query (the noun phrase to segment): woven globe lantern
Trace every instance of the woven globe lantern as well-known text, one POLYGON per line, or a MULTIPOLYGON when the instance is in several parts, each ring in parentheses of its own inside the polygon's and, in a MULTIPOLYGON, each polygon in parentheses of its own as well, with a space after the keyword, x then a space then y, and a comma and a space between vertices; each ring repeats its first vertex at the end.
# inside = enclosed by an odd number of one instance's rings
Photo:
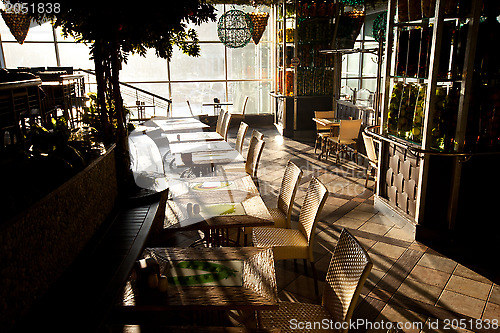
POLYGON ((220 17, 217 26, 218 34, 219 38, 224 45, 231 48, 238 48, 246 46, 252 37, 253 25, 249 15, 242 11, 238 10, 229 10, 220 17))

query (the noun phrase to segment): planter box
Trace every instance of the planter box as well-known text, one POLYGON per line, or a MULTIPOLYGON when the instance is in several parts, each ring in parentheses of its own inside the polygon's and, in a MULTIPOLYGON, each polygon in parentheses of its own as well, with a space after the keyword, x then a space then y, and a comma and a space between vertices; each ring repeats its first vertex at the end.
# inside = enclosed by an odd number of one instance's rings
POLYGON ((50 285, 55 282, 76 258, 107 217, 113 208, 118 194, 117 188, 114 145, 106 154, 100 157, 65 183, 29 208, 23 213, 4 223, 0 227, 0 302, 0 327, 8 331, 18 319, 28 311, 35 301, 46 293, 50 285))

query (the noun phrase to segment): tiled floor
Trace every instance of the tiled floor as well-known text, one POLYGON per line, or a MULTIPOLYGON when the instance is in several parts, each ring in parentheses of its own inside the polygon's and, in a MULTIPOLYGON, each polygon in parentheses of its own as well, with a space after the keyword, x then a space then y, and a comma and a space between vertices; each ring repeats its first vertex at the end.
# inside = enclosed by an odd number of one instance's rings
MULTIPOLYGON (((457 262, 414 240, 414 235, 408 233, 374 208, 373 203, 373 181, 369 181, 368 190, 364 186, 366 169, 350 161, 343 160, 338 166, 332 160, 317 160, 312 143, 296 141, 281 137, 273 127, 261 129, 265 136, 266 143, 259 167, 260 192, 268 207, 275 206, 282 175, 286 163, 289 158, 303 169, 304 175, 296 197, 293 217, 297 218, 309 180, 315 175, 328 187, 329 196, 318 223, 314 253, 319 280, 324 281, 330 258, 342 228, 348 228, 367 250, 374 264, 373 268, 365 284, 353 318, 364 320, 363 324, 350 331, 357 332, 387 332, 387 328, 377 327, 376 322, 399 322, 405 325, 401 332, 499 332, 500 308, 500 279, 490 280, 457 262)), ((276 272, 280 299, 317 303, 321 302, 314 293, 312 276, 304 274, 303 262, 281 261, 276 263, 276 272)), ((230 142, 235 140, 234 128, 230 134, 230 142)), ((186 234, 186 245, 191 238, 186 234)))

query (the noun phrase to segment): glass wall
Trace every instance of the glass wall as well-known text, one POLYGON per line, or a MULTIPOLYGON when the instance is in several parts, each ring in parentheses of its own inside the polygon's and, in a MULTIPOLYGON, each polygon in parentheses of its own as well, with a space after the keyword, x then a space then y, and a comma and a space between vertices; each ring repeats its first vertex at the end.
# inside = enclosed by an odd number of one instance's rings
MULTIPOLYGON (((201 51, 200 57, 189 57, 175 47, 171 61, 156 57, 154 50, 148 51, 146 57, 130 55, 120 74, 121 81, 163 97, 173 99, 172 112, 174 116, 189 115, 188 100, 194 114, 213 114, 213 107, 202 106, 203 103, 212 103, 214 98, 234 104, 228 109, 241 113, 244 99, 249 97, 245 112, 249 114, 271 113, 269 91, 273 90, 272 83, 272 53, 273 45, 270 32, 273 24, 270 17, 267 28, 257 46, 252 41, 244 47, 236 49, 226 48, 218 39, 217 22, 206 23, 199 27, 193 26, 198 32, 201 51)), ((41 25, 33 24, 23 45, 17 43, 2 19, 0 20, 1 54, 1 64, 3 68, 70 66, 76 69, 94 69, 94 64, 89 58, 89 46, 62 37, 60 30, 53 30, 49 22, 41 25)), ((255 11, 253 6, 239 6, 217 5, 217 21, 226 10, 237 9, 247 12, 255 11)), ((95 80, 87 75, 88 91, 95 91, 95 80)), ((131 96, 124 96, 125 103, 136 104, 131 96)), ((270 11, 266 6, 259 10, 270 11)))
MULTIPOLYGON (((375 51, 372 53, 359 53, 347 54, 343 56, 342 61, 341 93, 341 97, 352 100, 355 92, 358 99, 358 103, 362 105, 372 106, 369 102, 376 90, 377 64, 378 58, 375 51)), ((356 42, 354 48, 368 50, 377 49, 379 45, 372 36, 372 32, 373 20, 381 13, 374 13, 367 16, 364 24, 356 42)))

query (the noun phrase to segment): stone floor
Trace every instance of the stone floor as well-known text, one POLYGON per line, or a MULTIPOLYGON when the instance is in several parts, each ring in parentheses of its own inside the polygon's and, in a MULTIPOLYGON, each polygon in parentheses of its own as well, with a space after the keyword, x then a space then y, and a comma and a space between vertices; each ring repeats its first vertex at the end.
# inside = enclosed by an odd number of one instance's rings
MULTIPOLYGON (((376 322, 398 322, 404 325, 402 332, 492 332, 499 331, 500 309, 500 289, 498 276, 493 281, 463 265, 414 240, 414 234, 409 233, 373 207, 373 179, 364 188, 366 168, 344 158, 338 165, 332 160, 318 160, 311 142, 300 142, 281 137, 275 127, 259 128, 265 135, 266 143, 258 171, 261 195, 269 208, 275 206, 282 175, 286 164, 289 159, 301 167, 304 173, 295 201, 293 216, 296 220, 310 179, 315 175, 328 187, 329 196, 322 212, 316 231, 314 254, 319 281, 324 281, 331 256, 342 228, 346 228, 356 237, 369 253, 374 265, 363 289, 353 319, 364 319, 364 323, 349 332, 387 332, 387 328, 377 326, 376 322)), ((314 293, 312 276, 305 273, 302 261, 298 261, 296 266, 292 260, 276 262, 276 272, 280 299, 314 303, 322 302, 314 293)), ((192 241, 191 235, 186 234, 174 245, 185 245, 192 241)), ((234 142, 236 129, 230 132, 230 142, 234 142)))

